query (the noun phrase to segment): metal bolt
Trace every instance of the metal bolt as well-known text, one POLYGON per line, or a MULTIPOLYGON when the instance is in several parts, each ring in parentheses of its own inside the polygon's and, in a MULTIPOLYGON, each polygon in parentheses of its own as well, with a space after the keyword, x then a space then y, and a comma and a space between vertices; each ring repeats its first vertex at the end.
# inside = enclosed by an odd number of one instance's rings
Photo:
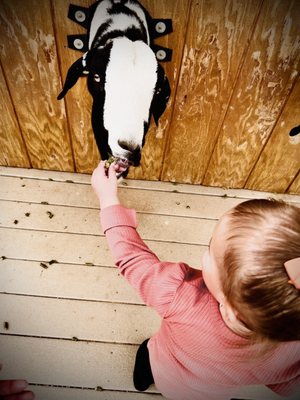
POLYGON ((75 39, 73 43, 76 49, 80 50, 81 49, 84 47, 84 44, 82 40, 77 38, 78 39, 75 39))
POLYGON ((163 50, 158 50, 156 54, 156 58, 161 61, 165 59, 166 57, 166 52, 163 50))
POLYGON ((75 13, 75 19, 79 22, 84 22, 86 18, 86 16, 84 12, 80 10, 77 10, 75 13))
POLYGON ((166 29, 166 24, 163 22, 158 22, 155 26, 155 30, 159 33, 164 33, 166 29))

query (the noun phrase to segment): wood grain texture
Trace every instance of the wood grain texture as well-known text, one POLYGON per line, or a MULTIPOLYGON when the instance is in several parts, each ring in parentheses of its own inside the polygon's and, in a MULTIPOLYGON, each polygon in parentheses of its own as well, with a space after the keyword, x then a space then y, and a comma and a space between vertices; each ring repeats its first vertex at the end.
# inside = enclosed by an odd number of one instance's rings
POLYGON ((0 26, 1 48, 1 61, 6 74, 8 84, 32 166, 36 168, 73 171, 73 162, 65 117, 64 105, 56 102, 56 95, 60 87, 60 78, 58 69, 54 34, 52 24, 49 1, 27 0, 1 0, 0 26))
MULTIPOLYGON (((254 189, 271 190, 277 192, 285 192, 289 187, 300 170, 300 135, 290 138, 289 133, 292 129, 300 124, 300 80, 298 76, 297 82, 272 133, 270 138, 266 145, 245 186, 248 189, 256 188, 254 189)), ((300 193, 295 191, 294 194, 300 193)))
MULTIPOLYGON (((117 392, 107 391, 99 392, 91 390, 78 389, 58 387, 40 386, 35 385, 31 387, 29 386, 30 390, 33 390, 36 394, 38 399, 47 400, 101 400, 163 400, 165 398, 156 394, 127 392, 117 392)), ((254 385, 256 386, 249 386, 239 389, 235 395, 237 399, 260 400, 282 400, 283 398, 264 386, 254 385)), ((298 393, 294 396, 289 398, 288 400, 298 400, 298 393)))
MULTIPOLYGON (((60 104, 66 103, 68 124, 70 131, 76 171, 82 173, 91 173, 98 163, 100 159, 98 148, 97 148, 91 124, 91 115, 92 99, 87 89, 86 78, 81 78, 65 97, 64 100, 59 100, 60 104)), ((83 53, 67 48, 67 35, 84 34, 88 32, 85 29, 69 19, 68 16, 69 3, 64 0, 51 0, 52 5, 56 38, 57 50, 60 62, 60 69, 62 77, 62 85, 65 80, 69 68, 83 53)), ((83 0, 75 4, 85 7, 88 7, 95 2, 92 0, 83 0)), ((60 83, 57 94, 63 89, 60 83)))
POLYGON ((26 374, 26 378, 29 382, 78 387, 96 388, 98 386, 110 390, 134 390, 132 379, 132 373, 137 345, 104 343, 41 338, 10 336, 1 336, 0 348, 1 354, 1 361, 6 368, 1 374, 4 379, 15 379, 26 374))
POLYGON ((1 117, 0 122, 0 145, 1 149, 0 156, 0 165, 6 165, 18 167, 30 167, 30 162, 28 158, 26 149, 13 106, 3 73, 2 67, 0 65, 0 113, 1 117))
MULTIPOLYGON (((151 336, 155 331, 159 329, 160 319, 157 313, 152 309, 143 305, 114 303, 111 301, 107 302, 83 301, 76 301, 68 299, 60 299, 31 296, 0 294, 0 313, 2 320, 9 321, 11 326, 10 333, 20 335, 71 339, 75 337, 81 340, 89 340, 106 342, 140 344, 146 338, 151 336), (37 321, 36 315, 40 316, 37 321), (35 310, 34 314, 31 310, 35 310), (43 312, 47 309, 47 313, 43 312), (123 329, 119 329, 122 325, 123 329)), ((7 333, 4 325, 0 323, 0 335, 7 333)), ((120 276, 120 280, 125 279, 120 276)))
MULTIPOLYGON (((23 229, 33 229, 39 231, 70 233, 98 236, 102 234, 99 223, 99 211, 72 207, 55 206, 24 203, 19 203, 19 209, 17 210, 13 207, 11 202, 0 200, 1 213, 0 220, 0 226, 5 227, 23 229), (78 225, 78 219, 83 223, 78 225)), ((146 214, 138 213, 139 225, 138 231, 144 240, 159 241, 165 241, 175 243, 207 245, 217 221, 208 219, 201 220, 182 217, 146 214), (179 232, 177 228, 180 223, 181 220, 182 228, 179 232)))
MULTIPOLYGON (((44 260, 57 260, 61 263, 87 265, 91 264, 98 266, 113 267, 114 263, 112 258, 105 238, 92 235, 84 235, 71 233, 55 232, 47 232, 27 230, 4 228, 0 228, 0 256, 4 256, 8 258, 14 258, 39 261, 44 260)), ((207 248, 209 237, 207 234, 207 241, 204 246, 182 243, 168 243, 157 241, 152 241, 144 240, 148 247, 162 260, 167 260, 173 262, 183 262, 195 267, 199 266, 201 258, 207 248)))
MULTIPOLYGON (((138 392, 116 391, 112 391, 106 390, 104 391, 94 390, 90 388, 78 388, 56 387, 47 386, 39 385, 33 385, 29 386, 29 390, 33 390, 38 399, 47 400, 106 400, 164 400, 165 398, 156 393, 157 394, 138 392)), ((269 398, 268 400, 273 400, 273 398, 269 398)), ((262 398, 259 400, 263 400, 262 398)))
POLYGON ((0 292, 5 293, 33 296, 48 297, 82 300, 104 301, 120 303, 135 304, 143 304, 143 302, 136 292, 120 274, 116 268, 111 268, 95 266, 56 263, 52 264, 46 263, 47 269, 43 268, 39 261, 34 261, 11 259, 0 260, 1 271, 0 292))
POLYGON ((163 165, 163 161, 166 144, 168 139, 168 135, 173 134, 169 129, 172 116, 172 111, 175 104, 175 97, 179 74, 186 31, 188 24, 189 11, 191 0, 163 0, 159 1, 151 0, 143 0, 142 4, 149 12, 153 18, 171 18, 173 25, 173 33, 167 35, 155 40, 155 43, 173 50, 172 62, 161 63, 168 78, 171 88, 171 96, 168 103, 167 108, 161 118, 157 128, 152 118, 151 125, 146 137, 146 141, 142 153, 142 159, 141 166, 137 168, 132 168, 128 176, 130 178, 138 179, 159 180, 160 178, 163 165))
MULTIPOLYGON (((171 98, 158 126, 152 120, 142 153, 142 165, 129 171, 129 187, 152 189, 151 184, 145 180, 161 180, 178 183, 182 182, 208 185, 201 188, 201 193, 211 193, 209 186, 219 186, 225 188, 245 188, 282 193, 300 193, 299 172, 299 150, 298 137, 289 140, 285 128, 299 125, 299 101, 300 39, 300 8, 298 0, 161 0, 140 0, 154 18, 172 18, 174 32, 155 40, 157 44, 173 49, 173 62, 162 63, 171 85, 171 98)), ((91 126, 91 97, 87 90, 85 78, 81 78, 62 101, 55 99, 62 88, 68 67, 83 54, 67 48, 67 35, 86 32, 86 30, 67 18, 69 3, 64 0, 2 0, 0 4, 0 64, 4 68, 0 73, 0 165, 63 171, 74 171, 90 174, 97 165, 100 158, 91 126)), ((79 0, 78 6, 89 7, 95 0, 79 0)), ((196 193, 195 187, 181 186, 186 193, 196 193)), ((219 188, 220 193, 227 194, 227 190, 219 188)))
MULTIPOLYGON (((134 208, 139 213, 152 214, 158 214, 163 217, 170 216, 201 218, 216 220, 223 214, 236 205, 245 199, 241 197, 230 197, 230 195, 211 196, 198 193, 197 196, 193 194, 164 191, 139 190, 139 189, 122 186, 117 190, 121 201, 125 206, 134 208)), ((0 200, 26 202, 38 204, 44 203, 47 200, 48 205, 72 207, 95 210, 99 210, 99 202, 95 195, 90 185, 76 185, 66 182, 52 182, 51 187, 51 191, 49 193, 49 182, 40 180, 29 179, 23 178, 23 179, 0 176, 0 200)))
POLYGON ((207 167, 233 88, 241 60, 255 20, 259 10, 260 2, 255 0, 243 1, 236 0, 230 1, 221 0, 199 1, 193 1, 187 38, 185 45, 175 108, 170 128, 170 139, 164 162, 163 180, 192 183, 201 183, 207 167))
MULTIPOLYGON (((200 210, 205 203, 209 205, 217 198, 228 199, 238 198, 242 200, 257 198, 269 198, 273 196, 276 199, 300 204, 299 196, 287 194, 275 194, 271 192, 266 192, 241 189, 227 189, 197 185, 170 183, 172 182, 161 182, 141 180, 131 180, 127 179, 119 184, 120 188, 127 188, 130 190, 145 190, 146 196, 152 203, 158 193, 165 193, 165 199, 171 197, 169 193, 182 195, 187 194, 201 195, 203 202, 197 204, 200 210), (203 200, 205 195, 208 201, 203 200)), ((41 191, 46 190, 41 181, 64 183, 66 185, 71 182, 81 184, 76 186, 76 191, 72 191, 68 204, 77 204, 85 202, 90 205, 95 204, 95 199, 88 199, 88 191, 86 191, 87 196, 80 198, 84 191, 86 185, 90 186, 91 178, 89 174, 77 174, 65 172, 49 171, 31 169, 4 167, 0 167, 0 175, 4 177, 12 177, 20 180, 25 179, 33 179, 38 181, 37 187, 29 183, 29 187, 41 188, 41 191)), ((1 194, 15 200, 20 193, 17 185, 15 184, 16 192, 12 191, 9 193, 4 189, 1 194)), ((66 204, 61 202, 60 193, 57 194, 57 200, 53 192, 52 200, 52 204, 66 204)), ((183 205, 190 205, 190 196, 188 200, 183 198, 183 205)), ((186 207, 184 215, 189 215, 189 208, 186 207)), ((25 192, 23 192, 24 200, 29 199, 25 192)), ((217 212, 219 213, 220 204, 216 204, 217 212)), ((134 201, 135 194, 132 196, 128 194, 134 201)), ((120 195, 123 196, 122 189, 120 189, 120 195)), ((190 207, 193 212, 195 207, 190 207)), ((60 191, 57 187, 52 191, 56 190, 60 191)), ((0 181, 0 189, 1 187, 1 179, 0 181)), ((41 192, 40 198, 43 196, 41 192)), ((194 200, 193 204, 197 203, 194 200)))
POLYGON ((296 177, 290 187, 288 188, 287 193, 291 194, 295 193, 299 194, 300 192, 300 173, 299 171, 296 177))
POLYGON ((300 12, 299 1, 281 0, 265 0, 258 20, 257 25, 238 80, 225 120, 208 169, 203 184, 210 185, 243 188, 254 166, 280 115, 283 107, 297 77, 300 65, 300 12))

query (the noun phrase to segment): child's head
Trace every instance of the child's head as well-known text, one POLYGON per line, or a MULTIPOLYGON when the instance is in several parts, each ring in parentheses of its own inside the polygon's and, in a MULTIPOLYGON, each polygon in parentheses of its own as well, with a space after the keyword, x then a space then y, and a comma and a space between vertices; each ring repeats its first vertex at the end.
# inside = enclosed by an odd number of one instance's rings
POLYGON ((219 302, 225 304, 227 308, 227 316, 232 317, 248 332, 248 336, 257 339, 281 342, 286 341, 300 340, 300 290, 290 283, 284 264, 288 260, 300 257, 300 209, 282 202, 273 200, 251 200, 240 204, 228 212, 222 217, 217 225, 211 240, 209 254, 204 257, 203 276, 208 288, 219 302))

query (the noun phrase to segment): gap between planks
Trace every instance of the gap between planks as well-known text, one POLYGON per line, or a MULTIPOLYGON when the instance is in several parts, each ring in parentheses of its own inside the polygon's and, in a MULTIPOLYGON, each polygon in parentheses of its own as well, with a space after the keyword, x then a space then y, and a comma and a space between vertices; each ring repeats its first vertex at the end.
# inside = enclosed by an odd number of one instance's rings
MULTIPOLYGON (((244 189, 232 189, 216 187, 211 187, 198 185, 156 181, 136 180, 127 179, 119 183, 120 187, 125 187, 129 189, 133 188, 141 190, 160 191, 187 194, 192 194, 208 196, 229 197, 244 199, 259 198, 267 198, 271 197, 292 202, 300 202, 300 195, 293 195, 260 191, 256 191, 244 189)), ((0 166, 0 176, 4 176, 20 178, 24 178, 49 181, 62 182, 66 183, 90 185, 92 175, 75 173, 43 170, 19 168, 0 166)))
POLYGON ((29 390, 33 390, 39 397, 37 398, 44 400, 62 399, 65 400, 98 400, 154 400, 165 399, 158 393, 140 393, 132 391, 127 391, 117 390, 111 391, 106 389, 91 387, 66 386, 52 385, 46 385, 30 383, 29 390), (49 392, 51 393, 51 397, 47 397, 50 395, 49 392))

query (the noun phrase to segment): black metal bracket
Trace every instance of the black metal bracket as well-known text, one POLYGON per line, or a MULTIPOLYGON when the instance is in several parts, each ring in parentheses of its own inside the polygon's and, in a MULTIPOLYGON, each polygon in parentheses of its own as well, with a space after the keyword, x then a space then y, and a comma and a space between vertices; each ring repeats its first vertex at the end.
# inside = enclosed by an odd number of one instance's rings
POLYGON ((152 19, 151 24, 150 28, 149 26, 150 33, 153 39, 160 37, 173 32, 172 20, 170 19, 152 19))
POLYGON ((167 62, 171 61, 172 57, 172 49, 167 48, 157 45, 152 45, 151 47, 154 52, 156 56, 157 61, 162 62, 167 62))
MULTIPOLYGON (((90 25, 90 21, 92 13, 91 10, 95 5, 93 5, 89 8, 84 7, 71 4, 69 4, 68 18, 86 29, 88 29, 90 25)), ((148 27, 150 35, 153 40, 155 39, 173 32, 172 19, 152 19, 148 27)), ((67 35, 68 47, 74 50, 82 52, 88 52, 88 34, 76 34, 74 35, 67 35)), ((151 47, 155 54, 158 61, 161 62, 166 62, 171 61, 172 57, 172 50, 168 48, 163 47, 159 45, 153 44, 151 47)))
POLYGON ((82 52, 87 52, 88 50, 88 36, 85 34, 80 34, 82 35, 76 34, 78 35, 68 35, 67 37, 68 43, 68 47, 74 50, 76 50, 82 52))
POLYGON ((88 8, 83 7, 71 4, 69 5, 68 18, 70 19, 74 22, 80 25, 86 29, 88 29, 89 25, 89 19, 90 9, 88 8))

